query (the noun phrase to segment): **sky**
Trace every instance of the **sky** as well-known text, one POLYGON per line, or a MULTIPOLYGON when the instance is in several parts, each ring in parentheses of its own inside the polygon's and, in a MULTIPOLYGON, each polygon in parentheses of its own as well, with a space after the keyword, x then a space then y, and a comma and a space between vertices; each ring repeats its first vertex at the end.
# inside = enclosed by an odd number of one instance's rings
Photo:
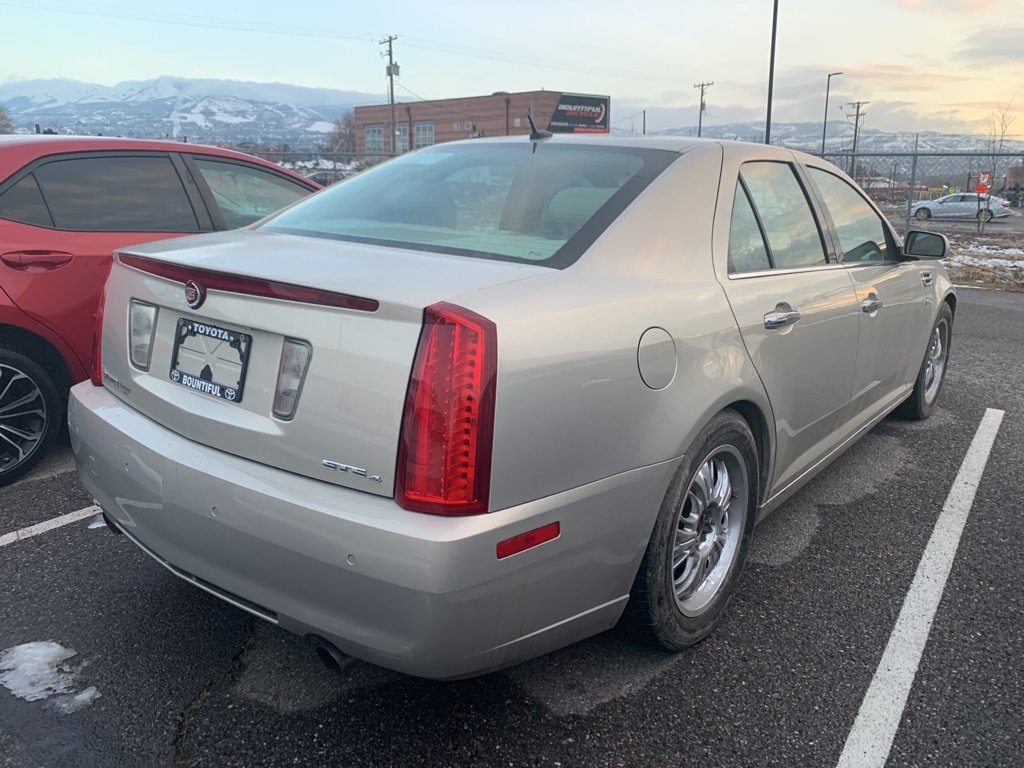
MULTIPOLYGON (((773 0, 533 0, 414 2, 391 0, 385 2, 192 0, 119 2, 107 0, 0 0, 0 28, 6 31, 0 59, 0 84, 14 79, 66 78, 106 85, 164 75, 282 83, 386 94, 383 37, 395 34, 394 55, 400 66, 395 99, 403 101, 539 89, 610 95, 614 126, 639 132, 645 110, 648 131, 695 125, 700 92, 693 85, 707 81, 705 124, 765 121, 773 0)), ((862 127, 894 131, 989 132, 994 116, 1002 111, 1013 120, 1007 134, 1024 135, 1024 0, 779 0, 772 122, 822 122, 828 72, 843 72, 831 80, 828 120, 848 121, 849 102, 867 102, 862 127)))

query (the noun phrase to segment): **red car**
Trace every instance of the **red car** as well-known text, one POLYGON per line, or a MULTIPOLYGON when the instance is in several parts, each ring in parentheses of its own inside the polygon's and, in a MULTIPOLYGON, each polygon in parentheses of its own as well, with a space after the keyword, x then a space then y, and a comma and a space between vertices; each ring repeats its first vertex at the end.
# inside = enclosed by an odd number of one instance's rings
POLYGON ((44 453, 63 423, 69 385, 89 377, 96 311, 114 248, 184 235, 245 226, 320 188, 317 183, 258 158, 225 149, 161 141, 33 135, 0 137, 0 487, 26 473, 44 453))

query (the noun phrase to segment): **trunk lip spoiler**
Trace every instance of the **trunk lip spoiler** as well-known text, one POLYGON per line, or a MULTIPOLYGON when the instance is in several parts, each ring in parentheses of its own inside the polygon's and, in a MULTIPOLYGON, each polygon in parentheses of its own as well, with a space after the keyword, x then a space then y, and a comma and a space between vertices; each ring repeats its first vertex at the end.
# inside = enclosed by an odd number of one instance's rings
POLYGON ((205 268, 170 263, 155 259, 118 252, 116 256, 118 262, 125 266, 170 280, 184 284, 192 282, 207 290, 216 290, 245 295, 249 295, 308 304, 328 306, 366 312, 377 312, 380 303, 375 299, 274 280, 215 271, 205 268))

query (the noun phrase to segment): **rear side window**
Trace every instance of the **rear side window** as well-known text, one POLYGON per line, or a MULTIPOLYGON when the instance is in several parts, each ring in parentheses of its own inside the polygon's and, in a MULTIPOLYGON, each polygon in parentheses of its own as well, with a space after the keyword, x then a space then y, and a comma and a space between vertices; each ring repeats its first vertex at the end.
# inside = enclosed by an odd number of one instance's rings
POLYGON ((534 147, 525 140, 520 144, 487 143, 440 145, 406 154, 332 187, 268 220, 261 228, 311 236, 395 246, 408 249, 534 263, 561 268, 573 263, 624 209, 679 154, 663 150, 549 143, 534 147))
POLYGON ((738 182, 734 202, 730 230, 728 268, 730 273, 739 273, 770 269, 771 265, 760 228, 743 185, 738 182))
POLYGON ((818 190, 826 205, 839 239, 845 262, 861 262, 885 260, 889 254, 884 226, 879 216, 852 186, 840 178, 824 170, 808 167, 808 173, 818 190))
POLYGON ((196 232, 200 229, 181 180, 169 156, 106 156, 71 158, 48 162, 35 169, 35 175, 52 217, 54 225, 57 229, 83 231, 196 232))
POLYGON ((778 269, 808 267, 826 263, 824 244, 808 200, 792 166, 781 162, 749 162, 742 166, 740 176, 763 226, 773 266, 778 269))
POLYGON ((0 196, 0 217, 20 222, 39 226, 52 227, 53 223, 35 178, 30 172, 0 196))
POLYGON ((229 161, 212 160, 197 156, 192 156, 196 166, 209 187, 227 228, 237 228, 253 223, 309 194, 311 189, 268 171, 229 161))

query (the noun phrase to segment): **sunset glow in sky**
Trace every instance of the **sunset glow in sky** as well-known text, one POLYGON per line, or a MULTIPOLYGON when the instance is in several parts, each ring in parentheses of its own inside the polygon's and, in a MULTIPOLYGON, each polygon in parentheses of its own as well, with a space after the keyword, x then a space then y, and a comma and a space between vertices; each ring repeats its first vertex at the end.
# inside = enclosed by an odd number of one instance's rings
MULTIPOLYGON (((696 121, 697 82, 714 81, 706 96, 705 124, 764 120, 773 0, 617 0, 549 0, 346 3, 306 0, 286 2, 177 0, 173 3, 47 0, 0 0, 5 41, 0 66, 0 84, 16 78, 68 78, 106 85, 166 75, 286 83, 383 94, 387 91, 379 40, 388 33, 399 36, 394 49, 402 70, 395 96, 405 101, 542 88, 611 95, 614 124, 628 129, 634 112, 647 108, 648 129, 683 127, 696 121)), ((829 120, 843 120, 842 103, 868 100, 865 128, 984 133, 1000 104, 1024 113, 1024 0, 780 0, 773 121, 819 121, 823 118, 826 74, 842 71, 832 82, 829 120)), ((1023 113, 1009 132, 1024 135, 1023 113)))

